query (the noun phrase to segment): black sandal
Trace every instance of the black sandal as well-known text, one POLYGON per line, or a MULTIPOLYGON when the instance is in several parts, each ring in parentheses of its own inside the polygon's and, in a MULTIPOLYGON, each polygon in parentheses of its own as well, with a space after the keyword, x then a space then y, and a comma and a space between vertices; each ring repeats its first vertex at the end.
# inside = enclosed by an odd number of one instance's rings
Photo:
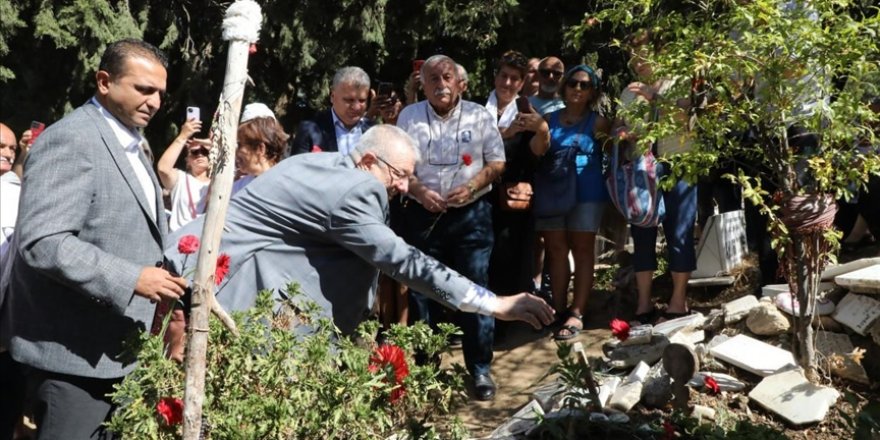
POLYGON ((668 312, 664 310, 661 315, 661 317, 667 321, 684 317, 691 315, 692 313, 691 311, 681 312, 668 312))
POLYGON ((658 311, 656 307, 652 307, 650 311, 640 314, 636 314, 634 319, 643 325, 651 324, 655 321, 656 317, 658 311))
POLYGON ((583 332, 583 316, 569 312, 565 314, 565 319, 561 321, 561 327, 554 332, 553 340, 563 341, 572 339, 579 335, 582 330, 583 332), (565 325, 565 323, 569 318, 573 318, 581 322, 581 329, 574 325, 565 325), (567 334, 559 334, 563 331, 567 331, 567 334))

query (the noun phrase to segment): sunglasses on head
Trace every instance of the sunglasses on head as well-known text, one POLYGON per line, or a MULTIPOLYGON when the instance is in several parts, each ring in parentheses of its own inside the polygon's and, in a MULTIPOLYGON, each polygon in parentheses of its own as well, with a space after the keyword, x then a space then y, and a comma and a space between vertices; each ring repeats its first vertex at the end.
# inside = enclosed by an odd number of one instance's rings
POLYGON ((585 81, 570 79, 566 83, 567 87, 573 88, 581 90, 588 90, 592 88, 592 81, 585 81))
POLYGON ((561 77, 564 73, 563 71, 559 71, 550 69, 538 69, 539 72, 542 76, 547 77, 561 77))
POLYGON ((194 157, 201 156, 208 156, 210 151, 206 148, 195 148, 190 150, 189 151, 189 155, 194 157))

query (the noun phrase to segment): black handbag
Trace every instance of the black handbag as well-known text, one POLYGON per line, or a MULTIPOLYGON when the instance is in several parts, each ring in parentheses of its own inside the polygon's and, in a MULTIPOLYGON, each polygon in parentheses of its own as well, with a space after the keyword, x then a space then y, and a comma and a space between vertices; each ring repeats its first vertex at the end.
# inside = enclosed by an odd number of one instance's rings
POLYGON ((534 177, 534 194, 532 200, 533 210, 535 217, 552 217, 564 215, 570 211, 577 203, 577 182, 576 159, 579 149, 575 147, 570 147, 549 152, 542 157, 534 177))

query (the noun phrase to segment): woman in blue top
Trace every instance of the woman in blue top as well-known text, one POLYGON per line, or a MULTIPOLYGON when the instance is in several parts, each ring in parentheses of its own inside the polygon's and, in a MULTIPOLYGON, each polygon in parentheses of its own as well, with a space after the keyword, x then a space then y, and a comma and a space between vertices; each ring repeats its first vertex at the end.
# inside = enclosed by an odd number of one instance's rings
POLYGON ((576 183, 577 203, 569 212, 562 216, 537 218, 536 228, 544 238, 547 262, 549 269, 554 308, 560 313, 565 310, 560 319, 561 325, 553 337, 558 340, 572 339, 583 329, 582 315, 593 284, 594 270, 594 242, 608 197, 602 172, 603 147, 610 129, 610 122, 596 112, 601 94, 598 77, 592 69, 585 65, 578 65, 569 70, 563 78, 562 98, 566 108, 547 115, 551 137, 550 151, 571 148, 579 149, 576 158, 577 179, 576 183), (567 308, 567 292, 570 275, 568 257, 570 251, 574 259, 574 294, 571 306, 567 308))

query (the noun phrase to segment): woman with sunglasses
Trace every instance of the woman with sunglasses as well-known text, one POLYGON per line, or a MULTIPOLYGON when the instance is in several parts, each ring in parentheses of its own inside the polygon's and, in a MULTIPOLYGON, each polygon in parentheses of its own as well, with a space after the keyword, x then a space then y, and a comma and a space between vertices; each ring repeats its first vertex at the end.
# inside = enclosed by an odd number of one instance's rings
POLYGON ((174 231, 193 220, 204 212, 207 190, 210 180, 208 176, 209 161, 208 156, 210 145, 191 142, 190 138, 195 134, 200 131, 202 124, 201 120, 189 119, 181 127, 179 134, 167 148, 157 163, 158 177, 164 189, 170 192, 171 208, 168 224, 170 230, 174 231), (184 149, 186 150, 185 162, 186 172, 174 167, 184 149))
POLYGON ((594 242, 608 197, 602 172, 603 148, 608 138, 611 123, 597 112, 601 94, 598 75, 587 65, 579 65, 570 69, 563 77, 561 96, 566 107, 546 115, 551 134, 550 152, 577 147, 576 162, 576 204, 567 214, 554 217, 543 217, 536 219, 536 228, 544 238, 547 262, 550 276, 553 305, 559 317, 559 327, 554 336, 556 340, 566 340, 576 337, 583 328, 583 312, 593 285, 594 271, 594 242), (570 251, 574 260, 574 280, 573 299, 571 305, 567 306, 568 283, 571 277, 568 258, 570 251))

